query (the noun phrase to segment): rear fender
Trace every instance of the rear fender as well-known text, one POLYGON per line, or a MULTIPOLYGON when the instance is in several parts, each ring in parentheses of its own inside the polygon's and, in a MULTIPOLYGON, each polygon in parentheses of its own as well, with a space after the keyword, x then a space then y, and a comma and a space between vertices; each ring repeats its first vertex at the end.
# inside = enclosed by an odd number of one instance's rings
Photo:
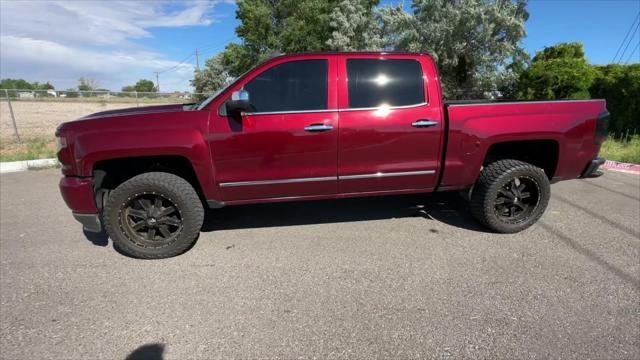
POLYGON ((492 145, 505 142, 529 141, 534 140, 552 140, 558 144, 558 153, 557 174, 561 176, 577 176, 584 166, 581 164, 583 157, 586 162, 589 156, 585 151, 585 133, 589 131, 589 123, 578 119, 572 114, 560 113, 562 114, 545 114, 542 121, 540 114, 526 114, 516 115, 470 117, 463 121, 456 121, 451 123, 450 137, 447 148, 445 171, 442 182, 442 186, 448 188, 466 188, 475 183, 487 154, 492 145), (569 161, 575 161, 578 157, 580 165, 576 167, 569 161), (576 154, 568 160, 566 154, 576 154))

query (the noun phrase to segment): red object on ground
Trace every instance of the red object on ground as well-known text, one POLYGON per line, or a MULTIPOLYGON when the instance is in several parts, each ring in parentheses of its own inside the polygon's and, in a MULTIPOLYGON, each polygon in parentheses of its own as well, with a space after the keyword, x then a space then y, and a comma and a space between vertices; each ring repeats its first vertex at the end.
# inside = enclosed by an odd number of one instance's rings
POLYGON ((619 162, 610 160, 606 160, 604 164, 603 165, 604 168, 615 170, 619 170, 627 172, 636 173, 640 173, 640 164, 626 163, 619 162))

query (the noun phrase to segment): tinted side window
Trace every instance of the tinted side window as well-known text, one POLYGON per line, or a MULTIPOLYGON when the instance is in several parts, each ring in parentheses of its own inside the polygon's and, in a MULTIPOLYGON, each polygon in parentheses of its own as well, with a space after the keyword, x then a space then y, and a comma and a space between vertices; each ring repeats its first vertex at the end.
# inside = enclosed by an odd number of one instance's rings
POLYGON ((263 72, 249 82, 243 88, 249 92, 250 101, 254 112, 320 110, 327 109, 328 75, 328 65, 327 60, 302 60, 284 63, 271 68, 263 72))
POLYGON ((393 106, 399 106, 419 104, 425 102, 423 77, 420 62, 413 60, 348 59, 347 65, 349 108, 364 108, 377 107, 382 105, 393 106))

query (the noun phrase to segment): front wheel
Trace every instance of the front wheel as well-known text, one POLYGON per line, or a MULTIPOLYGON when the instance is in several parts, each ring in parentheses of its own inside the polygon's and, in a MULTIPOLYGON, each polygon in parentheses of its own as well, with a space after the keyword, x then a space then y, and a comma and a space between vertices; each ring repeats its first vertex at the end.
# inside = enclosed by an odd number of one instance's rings
POLYGON ((513 233, 521 231, 533 225, 543 214, 548 204, 550 196, 550 185, 549 180, 543 170, 531 164, 516 160, 500 160, 487 165, 482 171, 473 189, 470 201, 471 214, 481 223, 494 231, 502 233, 513 233))
POLYGON ((204 210, 201 202, 194 188, 184 179, 172 174, 159 172, 151 172, 139 175, 127 180, 110 193, 103 212, 106 231, 118 249, 130 256, 147 259, 157 259, 175 256, 180 254, 189 248, 196 240, 202 225, 204 217, 204 210))

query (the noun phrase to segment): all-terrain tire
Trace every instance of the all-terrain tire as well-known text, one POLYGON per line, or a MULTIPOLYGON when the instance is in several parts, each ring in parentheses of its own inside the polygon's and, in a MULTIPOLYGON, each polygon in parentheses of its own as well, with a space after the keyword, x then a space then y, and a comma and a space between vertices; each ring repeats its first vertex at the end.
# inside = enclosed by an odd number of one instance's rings
POLYGON ((198 236, 204 220, 204 211, 201 200, 191 184, 181 177, 172 174, 161 172, 149 172, 134 177, 122 183, 110 193, 105 205, 103 213, 103 218, 106 230, 117 249, 132 257, 144 259, 158 259, 171 257, 181 254, 194 244, 198 236), (147 195, 160 197, 170 204, 174 204, 175 210, 174 222, 179 218, 180 224, 168 243, 161 246, 144 246, 135 241, 135 237, 127 229, 125 212, 127 204, 137 197, 147 195))
POLYGON ((507 159, 494 162, 484 167, 473 189, 470 200, 470 209, 473 216, 485 226, 499 233, 515 233, 523 230, 534 224, 543 214, 548 204, 550 196, 550 184, 544 170, 528 163, 516 160, 507 159), (520 181, 525 179, 532 189, 527 193, 537 198, 537 204, 531 206, 521 219, 511 221, 498 210, 497 200, 505 191, 505 186, 508 187, 516 178, 520 181))

